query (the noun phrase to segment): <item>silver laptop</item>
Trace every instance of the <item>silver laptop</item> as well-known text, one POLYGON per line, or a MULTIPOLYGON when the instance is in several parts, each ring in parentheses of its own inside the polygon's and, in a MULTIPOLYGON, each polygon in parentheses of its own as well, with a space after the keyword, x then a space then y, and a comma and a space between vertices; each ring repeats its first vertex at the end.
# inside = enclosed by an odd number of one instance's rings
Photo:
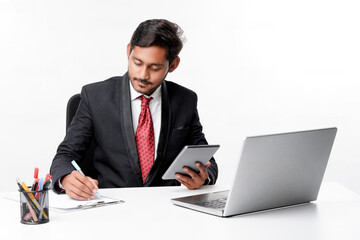
POLYGON ((249 213, 283 207, 307 203, 316 200, 337 131, 337 128, 329 128, 315 130, 268 135, 260 136, 248 137, 244 140, 242 151, 233 184, 229 191, 224 191, 177 198, 171 200, 173 204, 198 211, 223 217, 249 213))

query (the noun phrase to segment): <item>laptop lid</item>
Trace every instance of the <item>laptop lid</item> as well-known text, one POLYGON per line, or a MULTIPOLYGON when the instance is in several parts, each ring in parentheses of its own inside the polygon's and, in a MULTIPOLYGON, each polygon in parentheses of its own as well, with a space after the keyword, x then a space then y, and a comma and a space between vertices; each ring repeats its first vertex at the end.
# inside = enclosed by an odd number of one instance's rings
POLYGON ((322 129, 269 135, 249 137, 245 139, 242 152, 232 187, 230 191, 224 211, 224 216, 228 216, 304 203, 316 200, 325 171, 330 154, 336 134, 337 128, 322 129))

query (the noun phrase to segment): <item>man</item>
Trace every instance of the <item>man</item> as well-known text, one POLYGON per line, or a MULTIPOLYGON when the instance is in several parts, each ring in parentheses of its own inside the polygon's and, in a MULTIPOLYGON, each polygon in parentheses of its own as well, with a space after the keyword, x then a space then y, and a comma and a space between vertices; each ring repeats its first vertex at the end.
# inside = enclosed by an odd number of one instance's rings
POLYGON ((183 184, 189 189, 195 189, 205 184, 212 184, 216 182, 218 171, 216 161, 212 158, 204 167, 201 163, 197 163, 199 174, 186 166, 183 170, 191 176, 176 174, 176 180, 162 180, 162 175, 185 145, 194 145, 207 144, 199 119, 197 108, 197 97, 194 92, 170 81, 164 80, 168 72, 172 72, 179 66, 180 60, 178 55, 183 45, 181 38, 182 30, 177 25, 166 20, 153 19, 141 23, 135 31, 130 42, 127 47, 128 63, 128 71, 123 77, 114 77, 102 82, 95 83, 84 86, 81 92, 81 100, 77 111, 70 125, 64 140, 60 145, 55 156, 50 170, 54 183, 54 190, 60 192, 65 190, 66 194, 75 199, 84 200, 92 199, 99 187, 173 186, 183 184), (70 164, 73 159, 80 161, 89 143, 90 139, 94 139, 95 149, 93 163, 97 173, 96 179, 82 175, 70 164))

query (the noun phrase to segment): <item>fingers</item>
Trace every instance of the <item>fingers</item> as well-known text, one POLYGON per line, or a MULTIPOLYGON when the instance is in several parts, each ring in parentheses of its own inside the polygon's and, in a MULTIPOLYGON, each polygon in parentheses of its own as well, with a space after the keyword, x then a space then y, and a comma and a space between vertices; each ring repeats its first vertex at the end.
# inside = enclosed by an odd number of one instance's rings
MULTIPOLYGON (((177 180, 182 184, 187 187, 187 188, 191 190, 195 189, 193 185, 194 184, 191 184, 187 182, 180 176, 178 177, 177 175, 177 180)), ((183 177, 185 177, 184 175, 183 177)))
POLYGON ((63 178, 61 183, 65 189, 66 190, 66 194, 71 197, 78 200, 89 200, 94 198, 96 193, 98 189, 97 185, 97 181, 89 177, 86 177, 81 174, 77 171, 73 171, 72 173, 68 175, 63 178))
POLYGON ((95 179, 90 178, 92 177, 87 177, 90 182, 92 183, 96 190, 98 190, 98 181, 95 179))
POLYGON ((199 170, 199 174, 204 180, 205 181, 208 177, 207 168, 212 164, 209 162, 207 162, 205 166, 203 165, 199 162, 197 162, 196 165, 199 170))
POLYGON ((212 162, 207 162, 205 166, 205 168, 206 168, 210 167, 211 163, 212 162))
POLYGON ((182 175, 183 174, 176 174, 176 177, 178 181, 189 189, 191 190, 196 189, 203 185, 208 177, 207 169, 211 164, 209 161, 205 166, 203 165, 199 162, 197 162, 196 165, 199 170, 199 173, 187 167, 182 168, 190 177, 182 175))

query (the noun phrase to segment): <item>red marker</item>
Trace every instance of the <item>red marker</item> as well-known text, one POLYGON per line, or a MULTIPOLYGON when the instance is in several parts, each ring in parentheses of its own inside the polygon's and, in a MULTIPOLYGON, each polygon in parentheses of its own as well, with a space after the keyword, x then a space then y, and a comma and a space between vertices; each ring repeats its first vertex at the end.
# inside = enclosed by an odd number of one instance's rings
POLYGON ((48 181, 46 180, 51 180, 52 176, 50 174, 46 174, 46 176, 44 182, 48 181))
POLYGON ((34 173, 34 179, 38 179, 38 177, 39 169, 37 168, 35 168, 34 173))

